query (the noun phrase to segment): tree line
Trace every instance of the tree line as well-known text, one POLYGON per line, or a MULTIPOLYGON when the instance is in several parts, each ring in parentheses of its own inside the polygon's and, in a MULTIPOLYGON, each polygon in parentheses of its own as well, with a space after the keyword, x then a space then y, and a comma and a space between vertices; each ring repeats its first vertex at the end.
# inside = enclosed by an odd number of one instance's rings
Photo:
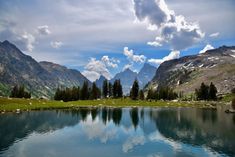
POLYGON ((54 97, 55 100, 62 100, 66 102, 68 101, 85 100, 94 100, 102 97, 106 98, 108 97, 119 98, 123 96, 121 81, 119 80, 115 80, 113 85, 112 83, 111 83, 106 80, 104 80, 102 90, 97 87, 97 85, 93 82, 91 87, 90 88, 88 82, 84 82, 82 87, 80 89, 79 85, 78 87, 66 88, 65 89, 61 88, 57 88, 54 97))
POLYGON ((116 80, 115 80, 113 84, 109 82, 107 81, 109 80, 105 80, 103 81, 102 92, 102 96, 105 98, 110 97, 119 98, 123 96, 123 92, 121 83, 120 79, 116 80))
MULTIPOLYGON (((103 81, 102 89, 99 89, 95 83, 93 83, 90 87, 87 81, 84 82, 82 87, 80 88, 79 86, 70 88, 57 88, 54 97, 55 100, 62 100, 65 102, 69 101, 84 100, 93 100, 101 98, 119 98, 123 97, 123 94, 122 87, 120 79, 119 80, 115 80, 113 84, 107 80, 103 81)), ((179 97, 180 93, 179 94, 174 91, 173 88, 167 87, 160 87, 156 90, 150 89, 145 93, 147 94, 145 97, 144 91, 139 89, 138 79, 135 79, 131 88, 130 91, 129 97, 133 100, 173 100, 179 97)), ((203 82, 202 81, 200 88, 196 89, 195 88, 195 92, 196 100, 217 100, 217 89, 213 83, 211 81, 210 85, 207 85, 203 82)), ((25 87, 21 85, 22 86, 14 86, 11 92, 10 97, 17 98, 29 98, 31 97, 31 93, 27 91, 26 91, 25 87)), ((233 94, 235 90, 233 88, 232 92, 233 94)))
POLYGON ((31 93, 30 93, 26 91, 24 86, 23 85, 19 86, 15 85, 17 86, 14 86, 10 94, 10 97, 15 98, 31 98, 31 93))
MULTIPOLYGON (((153 99, 158 100, 172 100, 177 98, 177 93, 172 90, 174 89, 167 87, 161 87, 157 90, 149 89, 147 92, 147 94, 146 99, 149 100, 153 99)), ((130 97, 132 100, 136 100, 141 99, 139 100, 144 100, 145 98, 143 90, 139 90, 138 80, 136 78, 135 80, 130 91, 130 97)))

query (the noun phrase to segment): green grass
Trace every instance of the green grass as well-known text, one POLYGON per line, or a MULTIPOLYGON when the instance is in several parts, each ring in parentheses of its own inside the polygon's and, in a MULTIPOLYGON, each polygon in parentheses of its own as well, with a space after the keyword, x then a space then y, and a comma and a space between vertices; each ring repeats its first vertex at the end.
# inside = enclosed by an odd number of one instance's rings
POLYGON ((12 112, 16 111, 16 109, 24 110, 25 111, 30 110, 34 110, 55 109, 64 109, 82 107, 102 106, 117 107, 132 107, 136 106, 151 107, 213 107, 210 102, 194 102, 196 101, 189 102, 179 101, 181 102, 165 101, 135 101, 128 99, 112 99, 90 100, 85 100, 66 102, 50 100, 30 99, 7 98, 2 97, 0 99, 0 111, 3 112, 12 112))
POLYGON ((222 99, 222 101, 226 102, 230 102, 231 101, 235 98, 235 94, 231 94, 233 93, 225 95, 222 99))

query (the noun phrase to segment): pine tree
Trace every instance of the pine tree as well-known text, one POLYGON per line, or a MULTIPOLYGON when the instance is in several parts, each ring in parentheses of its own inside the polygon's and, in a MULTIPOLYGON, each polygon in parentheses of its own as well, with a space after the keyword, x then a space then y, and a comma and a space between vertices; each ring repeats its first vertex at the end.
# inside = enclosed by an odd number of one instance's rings
POLYGON ((121 83, 120 78, 117 82, 117 89, 118 93, 117 91, 117 97, 120 98, 123 96, 123 92, 121 83))
POLYGON ((147 95, 147 99, 154 99, 154 91, 151 89, 149 89, 147 95))
POLYGON ((139 87, 137 79, 134 80, 136 81, 134 81, 130 92, 130 96, 132 100, 137 100, 138 99, 139 87))
POLYGON ((89 97, 88 82, 86 80, 83 84, 82 88, 81 89, 80 94, 81 100, 87 100, 89 97))
POLYGON ((118 91, 117 92, 118 88, 118 83, 116 79, 114 82, 112 91, 114 99, 115 98, 117 98, 118 93, 117 95, 118 91))
POLYGON ((19 98, 30 98, 31 96, 31 94, 29 92, 25 91, 25 90, 24 86, 14 86, 11 92, 10 97, 19 98))
POLYGON ((108 87, 108 81, 105 79, 103 82, 103 88, 102 93, 103 91, 103 96, 105 99, 108 95, 109 90, 108 87))
POLYGON ((57 89, 54 96, 54 100, 62 100, 61 97, 61 92, 60 88, 57 88, 57 89))
POLYGON ((198 100, 208 100, 209 98, 209 86, 205 84, 203 83, 205 82, 202 82, 200 88, 195 90, 195 93, 198 100))
POLYGON ((93 82, 91 91, 90 95, 91 93, 91 99, 94 100, 92 99, 97 99, 98 97, 98 93, 99 95, 98 90, 98 89, 95 83, 96 82, 93 82))
POLYGON ((139 98, 140 100, 144 100, 144 94, 143 90, 140 90, 139 93, 139 98))
POLYGON ((217 89, 213 83, 211 81, 209 88, 209 99, 212 100, 216 100, 217 98, 216 93, 217 95, 217 89))
POLYGON ((109 82, 108 85, 108 93, 109 97, 112 97, 113 95, 113 87, 111 82, 109 82))
POLYGON ((10 97, 16 97, 17 95, 18 90, 18 86, 14 86, 11 92, 10 97))

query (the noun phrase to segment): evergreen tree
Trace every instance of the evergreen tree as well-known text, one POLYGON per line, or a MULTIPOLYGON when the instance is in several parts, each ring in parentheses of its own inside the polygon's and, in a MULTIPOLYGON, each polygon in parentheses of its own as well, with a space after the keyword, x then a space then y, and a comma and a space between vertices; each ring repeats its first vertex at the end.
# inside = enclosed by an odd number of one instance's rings
POLYGON ((202 82, 200 88, 195 90, 195 94, 196 94, 198 100, 208 100, 209 98, 209 86, 205 85, 204 82, 202 82))
POLYGON ((10 97, 17 97, 18 87, 19 86, 14 86, 11 92, 10 97))
POLYGON ((109 97, 112 97, 113 95, 113 87, 111 82, 109 82, 108 85, 108 93, 109 97))
POLYGON ((96 82, 93 82, 91 92, 90 94, 91 96, 92 101, 93 99, 97 99, 99 96, 99 90, 95 83, 96 82))
POLYGON ((109 93, 108 94, 109 90, 108 87, 109 85, 107 80, 105 79, 103 82, 103 88, 102 93, 103 91, 103 97, 106 98, 107 97, 109 93))
POLYGON ((147 99, 154 99, 154 91, 151 89, 149 89, 147 95, 147 99))
POLYGON ((120 78, 119 80, 115 80, 113 85, 112 92, 114 98, 119 98, 123 96, 122 86, 121 83, 120 78))
POLYGON ((117 92, 118 88, 118 81, 116 79, 114 82, 112 91, 114 99, 115 98, 117 98, 118 93, 117 95, 118 91, 117 92))
POLYGON ((176 92, 173 92, 175 91, 171 88, 167 87, 158 87, 160 88, 156 91, 154 91, 151 89, 148 90, 147 99, 151 99, 162 100, 160 99, 167 100, 172 100, 177 98, 178 96, 176 92))
POLYGON ((216 93, 217 95, 217 89, 213 83, 211 81, 209 88, 209 99, 212 100, 216 100, 217 98, 216 93))
POLYGON ((88 82, 86 80, 83 84, 83 85, 80 92, 80 99, 83 100, 87 100, 89 97, 88 82))
POLYGON ((144 94, 143 90, 140 90, 139 93, 139 98, 140 100, 144 100, 144 94))
POLYGON ((61 92, 59 88, 57 88, 57 89, 54 96, 54 100, 61 100, 61 92))
POLYGON ((134 81, 130 92, 130 96, 132 100, 137 100, 138 98, 139 91, 139 87, 137 79, 134 80, 136 81, 134 81))
POLYGON ((21 86, 17 87, 19 86, 14 86, 11 92, 10 97, 19 98, 30 98, 31 96, 31 94, 29 92, 25 91, 25 90, 24 86, 21 86))
POLYGON ((117 82, 117 97, 120 98, 123 96, 123 92, 121 83, 120 78, 117 82))

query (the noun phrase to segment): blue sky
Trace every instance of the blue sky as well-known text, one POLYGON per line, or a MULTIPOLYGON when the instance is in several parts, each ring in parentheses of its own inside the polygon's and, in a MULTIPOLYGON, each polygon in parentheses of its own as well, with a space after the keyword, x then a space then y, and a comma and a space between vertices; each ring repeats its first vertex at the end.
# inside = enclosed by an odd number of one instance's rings
POLYGON ((97 79, 101 74, 108 78, 112 77, 117 73, 128 67, 135 71, 139 70, 146 61, 158 67, 163 61, 187 55, 198 54, 199 51, 218 47, 224 45, 235 45, 235 0, 198 0, 196 4, 194 0, 98 0, 35 0, 0 0, 0 41, 8 40, 14 43, 24 52, 30 55, 38 61, 49 61, 64 65, 70 68, 74 68, 80 71, 91 80, 97 79))

